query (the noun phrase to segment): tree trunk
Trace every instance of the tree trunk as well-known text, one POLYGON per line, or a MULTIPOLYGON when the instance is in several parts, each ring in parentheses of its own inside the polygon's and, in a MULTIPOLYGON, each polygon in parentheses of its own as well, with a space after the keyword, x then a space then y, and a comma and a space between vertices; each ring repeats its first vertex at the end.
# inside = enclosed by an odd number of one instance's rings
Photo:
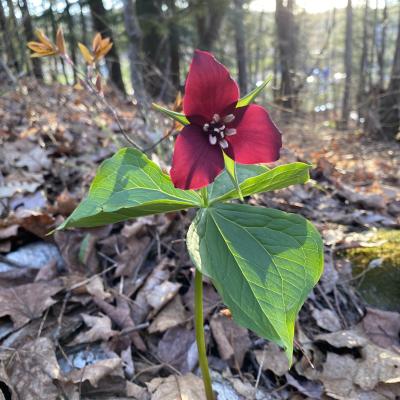
POLYGON ((11 39, 13 35, 11 31, 9 23, 11 19, 6 17, 2 2, 0 0, 0 31, 2 34, 2 40, 4 44, 5 53, 7 54, 7 65, 10 67, 15 67, 16 70, 18 70, 18 63, 16 53, 11 39))
POLYGON ((362 49, 360 61, 359 78, 359 82, 357 94, 358 120, 358 124, 360 124, 360 119, 365 117, 365 106, 366 108, 365 97, 367 92, 366 87, 366 80, 365 78, 367 73, 368 61, 368 28, 369 22, 368 18, 369 6, 369 0, 365 0, 365 5, 363 19, 363 26, 362 49))
POLYGON ((218 38, 220 29, 229 4, 229 0, 190 0, 189 3, 192 8, 196 11, 195 17, 196 19, 198 39, 198 47, 202 50, 212 51, 216 40, 218 38))
MULTIPOLYGON (((379 72, 379 89, 383 91, 385 83, 384 81, 385 69, 385 60, 386 40, 387 24, 388 18, 387 1, 385 0, 383 11, 382 20, 380 24, 381 26, 381 34, 379 42, 376 47, 377 47, 377 57, 379 72)), ((376 7, 378 8, 378 0, 376 7)))
POLYGON ((142 37, 142 33, 140 29, 136 14, 136 7, 135 0, 123 0, 124 10, 124 18, 125 28, 129 41, 129 45, 128 49, 131 81, 135 96, 139 105, 143 108, 148 108, 148 103, 147 97, 144 86, 142 71, 143 62, 140 53, 140 45, 142 37))
MULTIPOLYGON (((27 0, 19 0, 19 7, 21 11, 22 15, 24 31, 27 42, 28 41, 36 40, 35 38, 34 31, 28 5, 27 0)), ((43 76, 41 60, 38 58, 33 58, 32 60, 33 72, 34 76, 38 79, 43 80, 43 76)))
POLYGON ((236 54, 238 73, 238 79, 240 90, 242 95, 247 93, 248 90, 247 85, 248 81, 247 70, 247 59, 246 50, 245 33, 244 20, 245 14, 243 8, 243 0, 234 0, 234 30, 235 34, 236 54))
POLYGON ((18 62, 19 69, 18 73, 22 71, 25 66, 28 72, 30 72, 29 64, 27 60, 27 53, 25 44, 21 36, 17 20, 15 13, 15 8, 13 0, 7 0, 7 4, 9 12, 9 18, 12 23, 12 28, 13 34, 19 47, 18 52, 19 50, 19 64, 18 62))
POLYGON ((173 85, 176 90, 180 91, 180 44, 179 27, 177 26, 176 15, 176 9, 175 0, 168 0, 168 6, 171 12, 169 24, 169 42, 170 52, 171 74, 171 80, 173 85))
POLYGON ((350 102, 351 91, 352 73, 352 7, 352 1, 348 0, 347 4, 346 13, 346 23, 345 46, 344 63, 346 76, 342 104, 342 111, 341 120, 337 127, 340 129, 347 129, 351 103, 350 102))
POLYGON ((380 127, 383 134, 387 137, 394 138, 398 135, 400 126, 400 12, 399 15, 398 30, 397 34, 395 54, 392 66, 391 76, 387 91, 384 94, 381 98, 379 113, 380 127))
POLYGON ((83 11, 84 5, 82 0, 79 0, 80 12, 80 22, 82 30, 82 39, 83 43, 88 43, 88 33, 87 22, 83 11))
MULTIPOLYGON (((286 5, 283 4, 283 0, 276 0, 276 10, 275 15, 279 52, 281 77, 280 90, 280 100, 284 108, 288 110, 293 110, 297 104, 293 80, 296 60, 297 46, 296 33, 297 29, 295 24, 293 12, 294 2, 288 0, 286 5)), ((289 117, 289 112, 284 116, 289 117)))
POLYGON ((141 30, 143 32, 142 45, 142 51, 144 55, 144 60, 146 67, 146 74, 144 77, 145 86, 148 93, 153 97, 159 97, 163 91, 164 83, 168 77, 169 61, 169 53, 167 47, 167 43, 168 35, 164 33, 162 28, 164 20, 161 0, 136 0, 136 9, 141 30))
POLYGON ((107 12, 105 8, 102 0, 88 0, 88 4, 90 8, 91 13, 93 22, 93 26, 96 31, 101 33, 102 35, 110 38, 113 43, 113 45, 110 51, 107 56, 107 61, 108 68, 110 72, 110 78, 112 83, 123 93, 125 93, 125 87, 123 81, 118 52, 116 43, 113 37, 112 30, 110 29, 107 16, 107 12))
MULTIPOLYGON (((65 7, 64 12, 66 16, 68 29, 68 33, 66 36, 69 45, 69 49, 73 63, 76 65, 77 63, 77 57, 76 52, 77 46, 77 42, 75 34, 74 23, 73 18, 70 12, 70 7, 71 5, 68 0, 65 0, 65 7)), ((73 72, 74 82, 75 84, 78 80, 77 71, 73 68, 73 72)))

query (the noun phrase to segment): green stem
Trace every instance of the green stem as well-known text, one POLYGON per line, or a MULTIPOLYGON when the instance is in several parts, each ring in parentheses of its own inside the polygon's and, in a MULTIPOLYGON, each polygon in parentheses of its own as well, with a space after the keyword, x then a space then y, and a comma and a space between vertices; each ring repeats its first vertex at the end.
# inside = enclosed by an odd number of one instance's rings
POLYGON ((204 330, 203 302, 203 293, 202 274, 196 268, 195 275, 195 286, 194 291, 195 301, 194 305, 195 317, 195 323, 196 339, 199 356, 199 363, 202 374, 205 391, 207 400, 215 400, 214 393, 213 393, 206 352, 206 348, 204 330))
POLYGON ((204 207, 208 207, 209 203, 208 202, 208 195, 207 186, 200 189, 201 196, 203 200, 203 203, 204 207))

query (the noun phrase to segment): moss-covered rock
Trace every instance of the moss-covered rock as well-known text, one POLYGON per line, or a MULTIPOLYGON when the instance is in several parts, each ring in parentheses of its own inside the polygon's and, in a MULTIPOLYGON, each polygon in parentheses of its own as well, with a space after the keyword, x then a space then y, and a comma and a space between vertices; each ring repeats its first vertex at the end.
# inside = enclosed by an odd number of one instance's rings
POLYGON ((357 289, 361 295, 368 304, 385 310, 396 311, 400 311, 400 230, 373 230, 356 238, 363 242, 362 246, 346 250, 343 254, 354 264, 353 273, 357 289))

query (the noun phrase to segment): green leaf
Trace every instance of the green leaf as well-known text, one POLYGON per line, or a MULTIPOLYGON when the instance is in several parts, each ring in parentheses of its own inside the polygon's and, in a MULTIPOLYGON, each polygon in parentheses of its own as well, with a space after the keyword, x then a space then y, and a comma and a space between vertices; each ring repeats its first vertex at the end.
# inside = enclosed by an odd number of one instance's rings
POLYGON ((192 260, 198 270, 211 279, 237 323, 256 332, 259 336, 269 339, 284 347, 290 362, 292 357, 295 319, 300 309, 312 288, 318 281, 323 271, 323 245, 320 235, 314 226, 301 216, 267 208, 233 204, 219 204, 199 211, 189 230, 187 237, 187 245, 192 260))
POLYGON ((235 161, 228 156, 224 151, 223 155, 225 167, 225 171, 226 171, 238 194, 240 201, 244 201, 242 193, 239 184, 236 165, 235 161))
POLYGON ((163 107, 155 103, 152 103, 153 108, 156 110, 161 112, 170 118, 171 118, 175 120, 184 125, 189 125, 190 123, 186 116, 184 114, 173 111, 163 107))
MULTIPOLYGON (((311 165, 299 162, 282 165, 271 169, 261 166, 236 164, 237 173, 237 177, 242 195, 247 196, 257 193, 276 190, 284 188, 294 184, 301 184, 309 181, 309 172, 311 165)), ((209 199, 210 204, 223 201, 230 199, 240 198, 240 195, 232 183, 227 172, 224 170, 208 188, 209 199)))
POLYGON ((253 102, 254 100, 272 79, 273 78, 269 77, 260 85, 258 86, 246 95, 239 100, 236 106, 238 108, 246 106, 253 102))
POLYGON ((131 218, 152 214, 174 211, 201 206, 201 198, 196 192, 189 190, 181 190, 174 187, 168 175, 163 173, 159 167, 138 150, 130 148, 120 149, 112 158, 103 162, 99 168, 90 188, 88 196, 74 211, 58 229, 70 227, 93 227, 127 220, 131 218))

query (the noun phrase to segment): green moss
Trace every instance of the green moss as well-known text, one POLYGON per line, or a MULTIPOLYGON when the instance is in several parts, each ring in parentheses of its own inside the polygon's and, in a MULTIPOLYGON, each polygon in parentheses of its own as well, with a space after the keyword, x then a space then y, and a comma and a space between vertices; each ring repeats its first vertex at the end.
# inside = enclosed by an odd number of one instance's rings
POLYGON ((400 230, 375 230, 362 235, 357 235, 357 239, 362 243, 362 246, 347 250, 342 254, 354 264, 353 276, 358 277, 355 281, 357 289, 360 294, 369 305, 387 310, 396 311, 400 311, 400 230))

